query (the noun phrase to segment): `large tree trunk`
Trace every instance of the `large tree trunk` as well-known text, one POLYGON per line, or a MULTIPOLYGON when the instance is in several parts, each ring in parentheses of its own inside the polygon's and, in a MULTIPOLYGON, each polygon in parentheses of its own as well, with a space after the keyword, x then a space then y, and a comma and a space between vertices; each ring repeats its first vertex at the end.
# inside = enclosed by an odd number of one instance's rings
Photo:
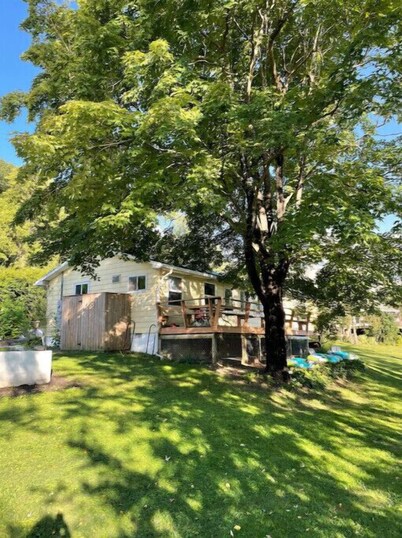
POLYGON ((264 295, 263 306, 265 322, 265 339, 266 361, 266 371, 275 377, 280 378, 285 381, 289 378, 287 367, 287 351, 285 329, 285 314, 283 306, 282 287, 280 284, 274 283, 268 287, 264 295))
POLYGON ((260 204, 260 200, 250 189, 246 189, 247 195, 247 223, 244 240, 246 266, 250 281, 263 306, 265 327, 266 371, 276 378, 286 381, 290 378, 287 368, 287 362, 285 328, 285 315, 283 305, 283 287, 289 268, 288 256, 286 252, 276 258, 264 247, 264 235, 270 233, 265 208, 260 204))

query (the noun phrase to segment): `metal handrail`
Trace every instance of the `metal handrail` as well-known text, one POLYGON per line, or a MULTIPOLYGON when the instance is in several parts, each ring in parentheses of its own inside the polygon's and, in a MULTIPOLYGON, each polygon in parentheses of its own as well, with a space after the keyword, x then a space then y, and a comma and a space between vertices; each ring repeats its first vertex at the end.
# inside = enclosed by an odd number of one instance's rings
MULTIPOLYGON (((148 354, 148 349, 149 341, 151 333, 152 326, 153 328, 154 326, 157 331, 157 325, 153 323, 153 324, 150 325, 148 332, 147 340, 146 351, 145 353, 148 354)), ((155 348, 155 340, 154 342, 153 349, 153 353, 151 354, 154 354, 155 348)), ((156 334, 157 334, 157 332, 153 333, 156 334)))

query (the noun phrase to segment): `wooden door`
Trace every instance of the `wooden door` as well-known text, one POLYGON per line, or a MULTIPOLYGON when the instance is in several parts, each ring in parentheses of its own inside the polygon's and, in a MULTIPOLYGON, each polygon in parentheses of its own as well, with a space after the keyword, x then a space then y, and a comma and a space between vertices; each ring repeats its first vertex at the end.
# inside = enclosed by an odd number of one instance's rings
POLYGON ((64 297, 62 308, 61 341, 60 346, 62 350, 82 350, 95 351, 104 349, 105 304, 105 299, 104 294, 84 294, 86 295, 64 297))
POLYGON ((114 351, 125 351, 130 350, 131 346, 131 296, 124 294, 105 293, 105 350, 114 351))
POLYGON ((81 349, 81 322, 82 300, 82 296, 72 296, 68 297, 64 297, 62 304, 62 319, 61 323, 60 346, 62 350, 77 350, 81 349))

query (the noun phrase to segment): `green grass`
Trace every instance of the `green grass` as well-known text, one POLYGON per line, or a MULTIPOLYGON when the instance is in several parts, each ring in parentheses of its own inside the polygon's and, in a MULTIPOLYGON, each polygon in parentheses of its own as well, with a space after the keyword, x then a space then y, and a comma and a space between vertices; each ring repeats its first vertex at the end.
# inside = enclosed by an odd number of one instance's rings
POLYGON ((202 367, 172 363, 136 356, 81 354, 57 357, 54 363, 55 373, 80 381, 83 386, 60 391, 0 399, 0 537, 62 536, 67 528, 72 537, 120 538, 127 537, 230 537, 271 538, 316 537, 399 537, 401 529, 397 501, 401 486, 396 465, 400 450, 398 392, 401 386, 402 347, 360 347, 358 352, 369 366, 359 384, 335 385, 324 393, 266 392, 229 381, 202 367))

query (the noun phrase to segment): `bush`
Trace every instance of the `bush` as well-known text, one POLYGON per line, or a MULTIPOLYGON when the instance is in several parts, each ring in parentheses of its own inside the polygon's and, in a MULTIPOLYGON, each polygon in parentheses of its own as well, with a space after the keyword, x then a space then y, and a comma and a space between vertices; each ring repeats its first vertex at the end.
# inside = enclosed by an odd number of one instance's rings
POLYGON ((354 377, 356 373, 361 372, 365 370, 365 366, 363 362, 359 358, 354 360, 343 360, 337 363, 326 363, 325 365, 328 370, 330 377, 334 379, 350 379, 354 377))
POLYGON ((317 390, 324 389, 331 381, 339 379, 345 380, 349 380, 355 377, 357 373, 364 371, 365 367, 364 363, 359 359, 353 360, 343 360, 337 363, 323 363, 310 370, 304 369, 294 369, 291 375, 291 387, 298 388, 302 387, 317 390))
POLYGON ((46 296, 44 288, 34 287, 33 283, 41 277, 44 270, 39 268, 16 268, 12 267, 6 268, 0 267, 0 338, 12 338, 21 335, 31 326, 32 322, 36 320, 45 321, 46 309, 46 296))
POLYGON ((323 353, 327 353, 331 348, 336 340, 328 340, 326 339, 321 341, 321 346, 319 351, 323 353))
POLYGON ((30 325, 25 306, 23 300, 19 299, 13 299, 10 297, 5 297, 0 302, 0 339, 9 338, 15 338, 25 333, 30 327, 30 325))
POLYGON ((322 389, 326 387, 330 380, 327 373, 323 367, 318 366, 311 370, 296 369, 292 372, 290 385, 296 388, 300 388, 302 387, 312 389, 322 389))

